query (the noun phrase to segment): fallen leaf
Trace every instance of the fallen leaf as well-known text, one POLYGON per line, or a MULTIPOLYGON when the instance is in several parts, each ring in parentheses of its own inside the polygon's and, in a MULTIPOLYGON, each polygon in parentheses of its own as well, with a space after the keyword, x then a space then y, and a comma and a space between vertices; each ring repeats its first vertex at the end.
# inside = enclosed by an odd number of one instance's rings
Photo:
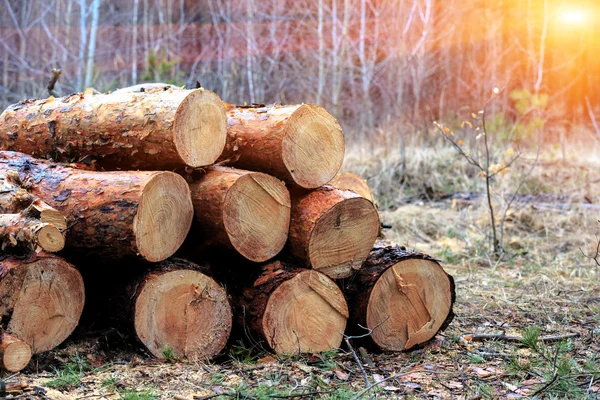
POLYGON ((344 372, 340 370, 335 370, 334 372, 338 379, 345 381, 348 380, 349 376, 349 374, 344 372))

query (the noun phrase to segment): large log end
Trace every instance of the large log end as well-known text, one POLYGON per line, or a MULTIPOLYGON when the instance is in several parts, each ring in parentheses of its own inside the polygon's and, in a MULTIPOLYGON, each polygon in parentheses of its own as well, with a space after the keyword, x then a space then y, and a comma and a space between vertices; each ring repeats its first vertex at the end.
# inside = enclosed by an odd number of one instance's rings
POLYGON ((193 209, 190 190, 186 181, 179 175, 169 172, 162 172, 155 175, 144 189, 134 221, 134 230, 138 252, 145 259, 152 262, 162 261, 174 254, 182 244, 190 229, 193 217, 193 209))
POLYGON ((316 353, 340 347, 348 316, 348 308, 343 295, 335 283, 326 276, 316 271, 307 270, 299 273, 276 288, 270 296, 262 320, 262 329, 269 345, 279 354, 316 353))
POLYGON ((224 225, 231 243, 236 250, 247 259, 257 262, 267 261, 279 253, 287 241, 290 219, 290 210, 291 206, 290 195, 282 181, 267 174, 252 172, 241 176, 232 186, 226 196, 223 212, 224 225))
POLYGON ((344 136, 341 128, 336 119, 323 108, 318 106, 305 104, 299 107, 289 118, 282 144, 283 150, 283 161, 294 182, 301 187, 312 189, 323 185, 330 181, 337 173, 342 165, 345 149, 344 136))
POLYGON ((152 274, 143 282, 135 303, 134 317, 136 334, 142 343, 156 358, 165 358, 166 351, 172 351, 176 357, 186 358, 190 360, 207 360, 218 354, 225 346, 230 334, 232 323, 232 314, 225 289, 210 277, 198 271, 185 269, 152 274))
POLYGON ((175 145, 179 155, 188 166, 195 167, 200 167, 212 164, 219 158, 225 146, 227 135, 227 117, 224 105, 219 97, 213 92, 202 89, 192 90, 177 108, 173 128, 175 145))

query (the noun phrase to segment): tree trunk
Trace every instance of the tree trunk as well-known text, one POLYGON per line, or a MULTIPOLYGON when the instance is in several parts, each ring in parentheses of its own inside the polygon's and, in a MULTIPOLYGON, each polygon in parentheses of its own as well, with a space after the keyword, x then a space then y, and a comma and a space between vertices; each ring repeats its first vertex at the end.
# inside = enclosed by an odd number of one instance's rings
POLYGON ((254 281, 238 292, 235 301, 239 309, 238 316, 244 319, 241 323, 267 341, 268 345, 278 354, 316 353, 340 347, 348 316, 347 304, 342 293, 335 283, 326 276, 316 271, 299 268, 277 261, 264 266, 262 274, 254 281))
POLYGON ((300 260, 305 266, 309 266, 335 279, 347 277, 360 268, 373 246, 378 236, 380 224, 377 211, 372 203, 359 195, 349 191, 341 191, 329 186, 326 186, 310 192, 300 191, 292 191, 292 208, 289 237, 288 241, 291 254, 300 260))
POLYGON ((219 354, 226 344, 230 335, 232 323, 231 309, 225 289, 208 275, 208 269, 187 261, 174 258, 163 262, 134 280, 135 284, 129 285, 127 298, 132 300, 130 310, 136 335, 142 344, 157 358, 166 358, 170 352, 176 357, 191 360, 207 360, 219 354))
POLYGON ((283 182, 266 174, 223 167, 215 167, 210 169, 199 179, 190 184, 196 219, 201 240, 210 245, 232 248, 250 261, 263 262, 277 255, 285 245, 288 235, 291 207, 289 194, 283 182))
POLYGON ((120 257, 130 255, 136 255, 153 262, 164 260, 173 254, 183 242, 190 228, 193 216, 193 208, 188 185, 182 177, 171 172, 136 171, 106 172, 79 170, 14 152, 0 151, 0 179, 15 172, 24 176, 30 183, 29 191, 65 215, 70 226, 66 246, 73 248, 93 249, 95 254, 120 257))
POLYGON ((70 161, 90 156, 104 167, 115 169, 170 169, 188 166, 199 167, 212 164, 222 153, 226 138, 226 115, 222 102, 216 94, 202 89, 188 91, 180 90, 156 90, 143 93, 92 94, 74 94, 60 99, 28 100, 8 107, 0 116, 0 149, 17 151, 58 161, 70 161))
POLYGON ((321 107, 314 105, 293 105, 256 108, 233 108, 228 111, 228 123, 227 142, 224 153, 219 159, 221 163, 243 169, 264 172, 305 188, 316 188, 329 182, 340 169, 344 155, 344 138, 341 128, 333 116, 321 107))
POLYGON ((31 347, 25 342, 17 338, 6 333, 0 333, 0 370, 5 370, 9 372, 18 372, 25 368, 31 359, 32 353, 31 347))
POLYGON ((452 309, 455 299, 454 279, 444 271, 437 261, 424 254, 410 252, 401 247, 378 243, 370 254, 363 267, 357 274, 342 285, 349 303, 351 319, 350 328, 361 334, 366 333, 357 329, 359 325, 373 330, 368 340, 378 349, 384 351, 402 351, 425 343, 431 339, 441 330, 445 329, 454 316, 452 309))
POLYGON ((77 325, 84 305, 84 285, 80 273, 70 264, 61 258, 41 252, 27 258, 9 257, 0 260, 0 313, 1 327, 7 332, 31 345, 34 354, 50 350, 62 343, 72 332, 77 325))
POLYGON ((374 199, 370 189, 366 181, 359 176, 353 173, 349 172, 345 172, 335 176, 329 183, 329 185, 341 190, 349 190, 360 195, 373 203, 374 199))

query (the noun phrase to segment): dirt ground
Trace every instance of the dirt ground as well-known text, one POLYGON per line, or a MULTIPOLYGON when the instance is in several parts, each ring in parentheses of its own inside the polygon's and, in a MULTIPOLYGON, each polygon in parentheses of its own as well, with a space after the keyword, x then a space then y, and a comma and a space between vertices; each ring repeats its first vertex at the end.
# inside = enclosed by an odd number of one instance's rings
MULTIPOLYGON (((517 198, 506 215, 503 240, 505 251, 499 259, 490 254, 486 235, 487 211, 478 187, 469 186, 474 173, 451 152, 440 151, 437 155, 413 153, 415 161, 401 167, 402 159, 351 154, 344 168, 366 176, 381 206, 383 223, 392 225, 386 236, 397 243, 437 257, 456 282, 455 318, 448 328, 423 348, 403 354, 369 354, 362 359, 366 377, 346 347, 326 354, 283 359, 239 341, 212 363, 156 362, 143 353, 131 339, 116 331, 78 333, 58 349, 35 358, 28 369, 6 381, 15 390, 6 397, 12 399, 258 399, 293 398, 302 399, 416 398, 467 399, 517 398, 600 398, 600 267, 582 253, 595 253, 598 224, 600 186, 594 177, 600 175, 600 162, 582 157, 561 160, 550 154, 541 161, 522 189, 525 196, 517 198)), ((511 184, 498 183, 497 195, 510 192, 511 184)))

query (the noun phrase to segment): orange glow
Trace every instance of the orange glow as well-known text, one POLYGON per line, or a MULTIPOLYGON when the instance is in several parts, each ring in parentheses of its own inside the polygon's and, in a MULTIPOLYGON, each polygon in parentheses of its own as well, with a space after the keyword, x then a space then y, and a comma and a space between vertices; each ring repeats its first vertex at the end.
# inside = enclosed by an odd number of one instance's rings
POLYGON ((559 18, 560 22, 567 24, 574 25, 581 25, 586 22, 587 18, 585 11, 580 9, 568 9, 559 14, 559 18))

